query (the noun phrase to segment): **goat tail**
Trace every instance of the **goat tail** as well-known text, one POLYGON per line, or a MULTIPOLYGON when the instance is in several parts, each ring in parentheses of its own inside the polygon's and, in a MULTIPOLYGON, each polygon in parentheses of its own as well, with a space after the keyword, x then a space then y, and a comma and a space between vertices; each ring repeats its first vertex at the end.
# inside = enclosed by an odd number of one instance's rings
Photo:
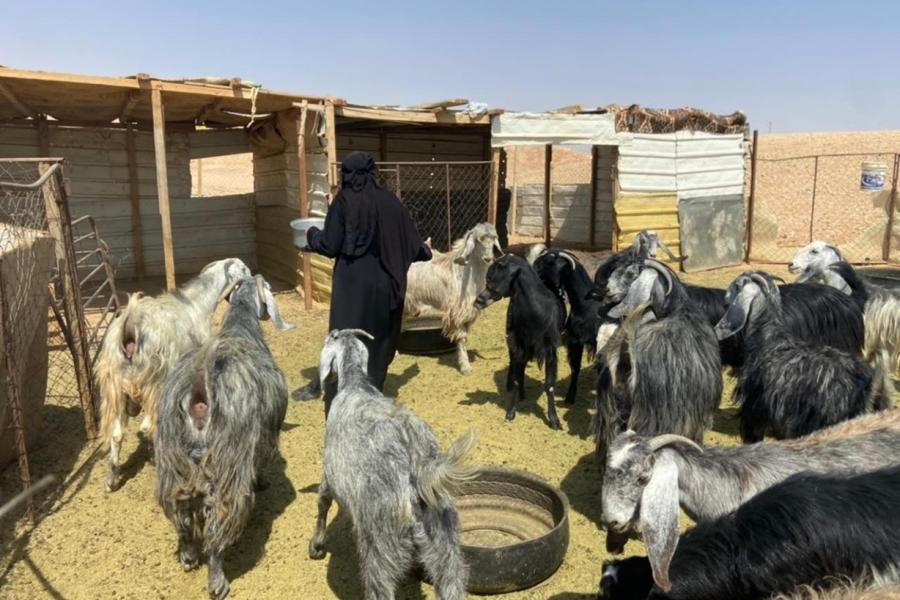
POLYGON ((429 507, 440 508, 454 486, 475 477, 478 469, 474 466, 466 463, 466 458, 476 444, 477 437, 474 429, 470 429, 453 443, 446 453, 439 454, 436 458, 424 464, 417 477, 417 491, 419 496, 429 507))
POLYGON ((890 358, 886 350, 882 350, 875 354, 871 363, 873 376, 871 382, 866 407, 867 411, 881 411, 892 407, 892 400, 893 384, 891 378, 891 371, 890 358))

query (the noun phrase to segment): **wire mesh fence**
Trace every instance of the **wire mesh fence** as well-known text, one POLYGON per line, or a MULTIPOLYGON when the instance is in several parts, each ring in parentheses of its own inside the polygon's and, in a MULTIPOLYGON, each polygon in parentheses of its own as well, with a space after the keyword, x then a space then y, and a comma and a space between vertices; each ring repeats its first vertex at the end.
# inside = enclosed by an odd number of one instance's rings
POLYGON ((92 349, 100 345, 103 330, 116 306, 115 288, 105 250, 95 230, 75 236, 69 215, 61 162, 47 159, 0 159, 0 342, 0 373, 0 465, 17 456, 23 488, 30 484, 27 449, 29 440, 39 432, 44 401, 81 406, 88 435, 94 435, 96 400, 90 376, 92 349), (110 303, 94 309, 95 317, 89 327, 81 299, 82 290, 90 294, 92 302, 103 295, 105 289, 110 303), (99 245, 102 252, 91 253, 87 248, 99 245), (89 284, 95 285, 99 293, 90 292, 89 284), (96 283, 101 277, 106 283, 96 283))
POLYGON ((469 229, 479 223, 487 220, 491 180, 491 163, 487 161, 471 162, 378 162, 380 184, 397 195, 407 208, 423 237, 431 237, 433 247, 443 251, 449 248, 453 240, 460 238, 469 229))
POLYGON ((842 153, 772 158, 756 157, 755 177, 748 236, 750 261, 787 263, 799 249, 816 240, 824 240, 839 247, 847 259, 856 263, 881 262, 891 259, 892 252, 898 252, 896 236, 891 234, 892 222, 891 216, 896 210, 897 163, 899 154, 842 153), (885 165, 887 180, 881 191, 860 191, 861 168, 863 161, 885 165))

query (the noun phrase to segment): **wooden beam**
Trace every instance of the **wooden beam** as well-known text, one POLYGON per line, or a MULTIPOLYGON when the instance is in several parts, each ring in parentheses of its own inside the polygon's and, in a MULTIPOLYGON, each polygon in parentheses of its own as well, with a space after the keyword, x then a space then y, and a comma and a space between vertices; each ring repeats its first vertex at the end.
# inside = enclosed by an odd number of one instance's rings
MULTIPOLYGON (((512 236, 517 234, 518 200, 518 154, 519 148, 513 145, 512 150, 513 155, 512 164, 512 176, 513 185, 511 201, 511 214, 509 232, 512 236)), ((507 161, 507 173, 510 169, 508 156, 507 161)))
POLYGON ((140 100, 142 95, 141 90, 129 90, 127 93, 118 117, 119 122, 124 124, 128 122, 135 107, 140 100))
POLYGON ((24 116, 31 117, 35 117, 37 113, 27 106, 16 97, 6 84, 0 81, 0 95, 4 96, 10 104, 24 116))
POLYGON ((491 159, 491 172, 489 196, 488 211, 488 222, 496 226, 498 195, 499 197, 500 167, 500 162, 502 149, 498 147, 492 150, 491 159))
POLYGON ((135 128, 129 127, 126 131, 126 145, 129 181, 129 197, 131 206, 132 246, 134 256, 136 277, 139 283, 143 283, 145 275, 145 264, 143 242, 142 217, 140 209, 139 183, 136 151, 135 128))
POLYGON ((36 120, 36 124, 38 129, 38 136, 40 156, 45 157, 50 156, 50 147, 49 130, 46 115, 39 115, 36 120))
POLYGON ((217 98, 210 103, 204 106, 194 119, 197 124, 205 124, 208 118, 219 111, 222 103, 222 98, 217 98))
POLYGON ((335 121, 336 108, 334 102, 329 99, 325 103, 326 139, 326 150, 329 164, 328 167, 329 199, 333 199, 331 189, 338 185, 339 178, 336 165, 338 161, 336 145, 336 119, 335 121))
MULTIPOLYGON (((250 100, 246 88, 235 89, 229 86, 216 85, 199 82, 185 83, 155 80, 150 81, 149 76, 141 74, 136 78, 94 76, 4 68, 0 67, 0 79, 11 81, 17 80, 110 87, 124 89, 148 89, 155 87, 168 94, 188 94, 204 96, 250 100)), ((325 97, 316 95, 296 94, 262 89, 259 93, 259 98, 276 101, 284 101, 289 107, 292 103, 306 99, 311 102, 323 102, 325 97)), ((331 99, 338 104, 345 100, 331 99)))
POLYGON ((491 114, 487 114, 474 117, 459 112, 443 111, 436 113, 423 111, 392 109, 380 109, 352 106, 335 106, 337 116, 349 118, 415 123, 470 125, 490 125, 491 114))
POLYGON ((379 161, 383 162, 387 162, 387 155, 388 141, 387 134, 384 128, 382 126, 379 130, 379 161))
POLYGON ((416 110, 429 110, 433 112, 437 112, 455 106, 467 105, 470 100, 462 98, 458 99, 450 99, 434 102, 425 103, 414 105, 408 108, 416 110))
POLYGON ((597 192, 597 169, 599 153, 599 147, 594 144, 591 148, 591 154, 592 158, 591 163, 590 188, 589 213, 589 244, 592 249, 595 245, 596 234, 595 232, 596 224, 597 192))
POLYGON ((552 144, 545 144, 544 176, 544 242, 547 247, 551 247, 551 177, 552 155, 552 144))
POLYGON ((165 139, 165 116, 161 87, 154 87, 151 92, 151 99, 153 118, 153 125, 154 145, 156 164, 156 175, 159 211, 161 219, 162 236, 164 256, 167 291, 175 291, 176 285, 171 218, 168 184, 165 139))
MULTIPOLYGON (((301 218, 308 218, 310 209, 308 191, 307 167, 306 158, 306 126, 308 114, 308 104, 305 100, 301 105, 300 114, 295 118, 296 130, 298 181, 298 199, 301 218)), ((304 289, 304 305, 306 310, 312 310, 312 271, 311 258, 309 252, 302 252, 303 281, 304 289)))

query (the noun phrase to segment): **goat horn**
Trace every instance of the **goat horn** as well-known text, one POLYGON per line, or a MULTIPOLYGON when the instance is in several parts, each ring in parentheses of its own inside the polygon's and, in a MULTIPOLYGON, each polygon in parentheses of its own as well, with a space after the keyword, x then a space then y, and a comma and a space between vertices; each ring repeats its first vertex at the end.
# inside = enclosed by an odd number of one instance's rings
POLYGON ((769 274, 763 272, 755 271, 748 274, 750 279, 758 284, 761 284, 767 293, 771 292, 773 288, 771 277, 769 274))
POLYGON ((362 329, 349 329, 343 330, 358 336, 362 336, 367 338, 371 340, 375 339, 373 335, 362 329))
POLYGON ((779 282, 783 284, 784 284, 788 283, 782 277, 773 275, 770 275, 771 279, 772 279, 779 282))
POLYGON ((224 290, 220 295, 217 300, 217 304, 228 297, 232 292, 241 282, 241 280, 234 280, 228 284, 224 290))
POLYGON ((566 251, 563 250, 559 252, 559 256, 567 260, 571 263, 574 272, 576 269, 576 261, 575 257, 566 251))
POLYGON ((651 452, 654 452, 662 448, 672 444, 683 443, 703 453, 703 448, 689 438, 676 434, 663 434, 652 438, 648 442, 651 452))
POLYGON ((643 262, 644 265, 654 269, 665 277, 667 283, 667 287, 665 295, 668 296, 671 292, 674 286, 672 276, 668 268, 662 263, 654 259, 646 258, 643 262))

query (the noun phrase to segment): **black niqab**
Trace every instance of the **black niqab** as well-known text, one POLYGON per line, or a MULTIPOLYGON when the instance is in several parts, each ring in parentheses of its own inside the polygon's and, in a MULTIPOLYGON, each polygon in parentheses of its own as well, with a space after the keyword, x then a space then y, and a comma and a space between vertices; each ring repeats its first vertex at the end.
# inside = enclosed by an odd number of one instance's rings
POLYGON ((369 248, 377 236, 377 247, 371 248, 392 280, 392 305, 402 303, 406 290, 406 277, 408 269, 422 249, 422 240, 406 209, 394 194, 380 188, 377 182, 377 173, 374 159, 365 152, 352 152, 345 157, 341 166, 342 188, 340 194, 344 201, 345 231, 343 254, 349 256, 362 256, 369 248))

